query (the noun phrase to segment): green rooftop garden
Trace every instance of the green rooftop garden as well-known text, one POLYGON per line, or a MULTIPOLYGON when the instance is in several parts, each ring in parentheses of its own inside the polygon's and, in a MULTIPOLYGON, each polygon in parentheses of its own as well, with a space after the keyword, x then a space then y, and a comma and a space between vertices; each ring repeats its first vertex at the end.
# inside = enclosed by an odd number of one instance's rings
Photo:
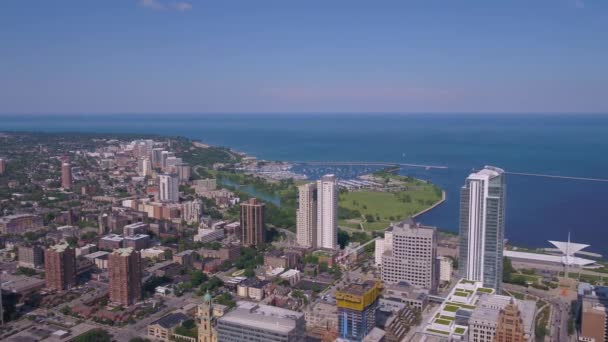
POLYGON ((490 294, 494 292, 493 289, 487 288, 479 288, 478 287, 477 292, 486 293, 490 294))
POLYGON ((443 319, 437 319, 433 322, 435 323, 443 325, 450 325, 451 321, 443 319))
POLYGON ((475 307, 474 305, 470 305, 454 302, 448 302, 446 306, 449 305, 456 306, 465 309, 471 310, 475 309, 475 307))
POLYGON ((433 329, 428 329, 425 331, 429 332, 436 333, 444 335, 449 335, 449 332, 433 329))
POLYGON ((458 306, 450 305, 446 305, 444 308, 445 311, 450 312, 456 312, 459 308, 458 306))
POLYGON ((454 331, 455 334, 462 335, 465 333, 465 328, 459 327, 457 327, 454 331))
POLYGON ((439 318, 445 320, 453 321, 454 319, 454 317, 447 316, 443 315, 440 315, 439 318))

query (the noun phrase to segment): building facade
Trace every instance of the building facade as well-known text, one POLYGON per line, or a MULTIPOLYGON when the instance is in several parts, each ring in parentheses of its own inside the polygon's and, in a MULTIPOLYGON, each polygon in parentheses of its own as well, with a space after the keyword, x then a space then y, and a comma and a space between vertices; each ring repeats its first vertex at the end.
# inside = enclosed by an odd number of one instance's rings
POLYGON ((468 176, 461 190, 460 207, 460 249, 459 266, 462 278, 481 281, 485 286, 500 291, 502 280, 505 216, 505 179, 504 170, 487 165, 484 169, 468 176))
POLYGON ((198 327, 198 342, 218 342, 217 331, 214 324, 214 319, 212 299, 208 292, 207 294, 204 295, 202 303, 198 305, 197 313, 198 327))
POLYGON ((179 181, 177 176, 173 174, 162 174, 158 176, 159 182, 159 200, 162 202, 179 202, 179 181))
POLYGON ((51 247, 47 249, 44 256, 45 262, 45 279, 47 287, 58 291, 62 291, 72 288, 76 283, 76 263, 75 250, 66 243, 62 243, 51 247))
POLYGON ((437 240, 436 228, 423 226, 414 222, 410 219, 393 225, 386 230, 391 232, 391 237, 390 244, 384 243, 384 252, 382 256, 382 280, 389 284, 393 284, 405 281, 407 283, 427 289, 433 292, 437 290, 437 264, 436 260, 437 240))
POLYGON ((496 333, 496 337, 494 342, 525 342, 530 341, 532 337, 526 333, 522 317, 517 305, 513 300, 505 308, 500 311, 496 333))
POLYGON ((365 336, 374 328, 376 317, 375 313, 378 306, 378 299, 381 291, 381 287, 380 283, 373 281, 367 281, 363 283, 351 283, 344 288, 336 292, 335 296, 338 309, 338 327, 339 337, 348 341, 362 341, 365 336))
POLYGON ((247 201, 241 203, 241 221, 240 219, 242 233, 242 237, 241 241, 244 246, 254 246, 263 245, 265 241, 265 204, 254 198, 252 198, 247 201))
POLYGON ((298 245, 309 248, 317 248, 317 183, 309 183, 308 184, 304 184, 298 187, 299 195, 299 202, 296 214, 297 224, 297 241, 298 245))
POLYGON ((304 342, 306 339, 306 329, 304 315, 303 313, 271 306, 249 302, 239 301, 236 308, 217 319, 217 325, 218 341, 225 342, 240 342, 244 341, 255 342, 304 342))
POLYGON ((32 231, 36 231, 40 230, 44 227, 42 218, 40 216, 32 214, 14 214, 16 215, 11 215, 0 217, 0 234, 13 234, 17 235, 32 231))
POLYGON ((71 166, 72 165, 68 162, 64 162, 63 164, 62 162, 61 173, 61 184, 63 189, 69 189, 72 187, 73 181, 71 166))
POLYGON ((338 244, 337 241, 337 232, 338 190, 337 179, 333 174, 322 176, 317 182, 317 237, 317 248, 336 249, 338 244))
POLYGON ((108 262, 109 284, 109 299, 111 302, 125 306, 130 306, 142 298, 142 269, 140 253, 130 248, 122 248, 116 250, 109 255, 108 262))
POLYGON ((19 266, 24 267, 32 268, 36 268, 44 266, 44 249, 39 246, 20 246, 18 249, 19 266))

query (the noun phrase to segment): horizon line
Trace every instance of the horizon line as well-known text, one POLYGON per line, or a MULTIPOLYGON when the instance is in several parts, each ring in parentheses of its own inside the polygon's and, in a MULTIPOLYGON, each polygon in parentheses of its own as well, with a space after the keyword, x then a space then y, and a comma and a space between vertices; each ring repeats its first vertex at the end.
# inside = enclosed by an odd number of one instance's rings
POLYGON ((384 111, 372 112, 368 111, 364 112, 352 111, 312 111, 308 112, 290 111, 252 111, 248 112, 242 111, 205 111, 197 112, 193 111, 159 112, 113 112, 26 112, 22 113, 6 112, 0 112, 0 116, 39 116, 43 115, 56 116, 62 115, 67 116, 106 115, 165 115, 169 114, 178 115, 258 115, 262 114, 269 115, 324 115, 328 114, 349 115, 368 115, 372 114, 387 115, 433 115, 450 114, 491 115, 608 115, 608 111, 586 111, 576 112, 572 111, 566 112, 534 111, 527 112, 523 111, 518 112, 500 111, 403 111, 384 111))

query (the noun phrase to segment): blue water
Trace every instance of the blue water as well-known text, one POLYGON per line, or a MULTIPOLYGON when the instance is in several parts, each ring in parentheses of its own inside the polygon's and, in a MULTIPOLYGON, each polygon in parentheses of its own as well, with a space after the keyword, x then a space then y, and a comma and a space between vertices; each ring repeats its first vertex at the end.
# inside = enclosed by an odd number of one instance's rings
MULTIPOLYGON (((423 223, 452 231, 458 230, 458 191, 468 173, 487 164, 496 165, 510 171, 599 178, 608 178, 608 115, 490 114, 291 114, 221 114, 216 115, 174 114, 156 115, 112 115, 52 116, 46 115, 24 116, 0 116, 0 130, 78 131, 152 133, 185 136, 213 144, 227 146, 268 160, 382 161, 442 165, 449 166, 447 170, 404 169, 403 173, 435 182, 447 191, 447 201, 441 206, 418 219, 423 223)), ((508 175, 506 235, 514 244, 547 247, 547 240, 565 240, 569 231, 574 241, 591 244, 590 250, 608 255, 608 182, 593 182, 508 175)))

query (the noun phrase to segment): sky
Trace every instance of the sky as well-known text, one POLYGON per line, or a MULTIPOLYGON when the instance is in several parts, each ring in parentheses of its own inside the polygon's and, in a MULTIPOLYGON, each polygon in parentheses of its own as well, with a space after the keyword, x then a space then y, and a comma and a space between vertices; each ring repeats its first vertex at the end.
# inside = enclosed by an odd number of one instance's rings
POLYGON ((1 0, 0 5, 0 113, 151 113, 196 112, 486 112, 608 113, 608 0, 296 0, 1 0))

